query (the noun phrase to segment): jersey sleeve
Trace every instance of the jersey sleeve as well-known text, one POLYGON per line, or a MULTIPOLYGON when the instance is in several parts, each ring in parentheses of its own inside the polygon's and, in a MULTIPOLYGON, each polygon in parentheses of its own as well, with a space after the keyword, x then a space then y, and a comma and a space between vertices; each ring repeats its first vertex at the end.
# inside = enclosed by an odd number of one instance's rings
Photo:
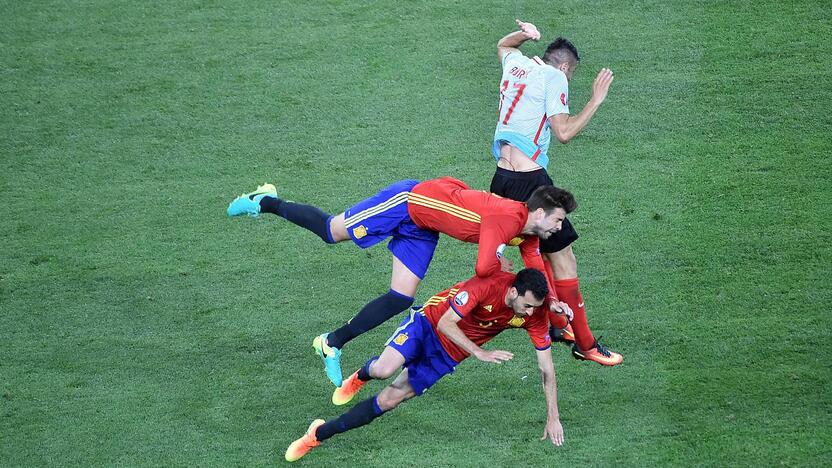
POLYGON ((449 302, 450 307, 458 316, 463 318, 476 309, 479 304, 490 299, 489 295, 491 289, 487 280, 478 277, 474 277, 458 286, 459 290, 449 302))
POLYGON ((546 113, 549 117, 560 114, 569 114, 569 109, 568 105, 569 99, 568 82, 565 74, 557 70, 549 70, 546 72, 545 79, 546 83, 545 87, 546 91, 545 98, 546 113))
POLYGON ((501 267, 498 254, 498 250, 502 244, 508 244, 516 233, 519 232, 522 226, 518 226, 516 221, 509 217, 505 216, 488 216, 481 219, 478 253, 475 270, 476 276, 482 278, 490 276, 500 271, 501 267))
POLYGON ((519 246, 522 259, 525 267, 537 269, 543 273, 546 278, 549 292, 545 306, 548 306, 549 302, 558 300, 553 277, 551 272, 543 258, 540 252, 539 245, 539 238, 535 236, 525 236, 519 246))
POLYGON ((551 344, 551 338, 549 332, 548 314, 542 308, 535 311, 529 321, 527 321, 524 327, 526 330, 535 348, 536 349, 542 351, 550 348, 551 344))
POLYGON ((513 62, 515 62, 523 57, 522 53, 518 51, 514 51, 508 53, 503 56, 502 61, 502 68, 505 69, 513 62))

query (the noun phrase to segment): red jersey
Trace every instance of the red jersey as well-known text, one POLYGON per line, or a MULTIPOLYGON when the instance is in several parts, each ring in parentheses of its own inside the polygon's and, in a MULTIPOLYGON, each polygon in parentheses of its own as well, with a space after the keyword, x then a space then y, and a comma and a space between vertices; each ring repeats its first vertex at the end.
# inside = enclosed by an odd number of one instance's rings
POLYGON ((474 277, 434 296, 425 303, 423 313, 431 324, 441 344, 450 357, 458 363, 468 357, 468 353, 454 343, 438 330, 437 326, 442 316, 450 309, 463 318, 457 324, 464 334, 479 347, 507 328, 524 328, 536 349, 543 350, 550 348, 550 340, 548 316, 544 307, 536 309, 531 316, 523 317, 515 315, 512 309, 505 304, 505 296, 515 279, 514 273, 498 272, 487 278, 474 277))
POLYGON ((487 277, 501 270, 497 253, 500 245, 516 245, 518 237, 522 259, 526 267, 537 269, 545 274, 549 283, 550 297, 556 298, 553 282, 539 252, 539 238, 535 236, 523 235, 522 231, 528 219, 528 209, 525 203, 504 198, 487 192, 471 189, 464 183, 449 176, 422 182, 413 187, 408 197, 408 213, 416 225, 424 229, 443 233, 459 240, 479 244, 475 273, 479 277, 487 277))

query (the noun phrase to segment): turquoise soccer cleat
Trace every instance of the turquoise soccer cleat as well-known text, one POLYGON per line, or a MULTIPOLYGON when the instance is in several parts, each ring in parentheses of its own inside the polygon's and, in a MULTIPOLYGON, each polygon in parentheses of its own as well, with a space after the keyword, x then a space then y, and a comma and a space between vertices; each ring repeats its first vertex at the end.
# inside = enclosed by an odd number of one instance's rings
POLYGON ((326 338, 328 334, 323 334, 313 339, 313 347, 317 353, 323 360, 327 375, 331 382, 337 387, 341 387, 343 381, 340 361, 341 351, 337 348, 328 346, 326 343, 326 338))
POLYGON ((260 213, 260 202, 262 198, 267 196, 275 198, 279 198, 276 193, 276 189, 273 184, 267 183, 260 186, 253 192, 241 195, 233 200, 229 205, 227 209, 227 213, 229 217, 239 216, 246 214, 252 217, 257 217, 260 213))

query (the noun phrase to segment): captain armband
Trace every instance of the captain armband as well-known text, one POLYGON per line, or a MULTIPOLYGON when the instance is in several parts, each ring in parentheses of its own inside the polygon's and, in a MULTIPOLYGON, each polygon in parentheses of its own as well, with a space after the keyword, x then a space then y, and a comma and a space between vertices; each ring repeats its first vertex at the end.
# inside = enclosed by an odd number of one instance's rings
POLYGON ((501 244, 497 247, 496 251, 496 255, 498 259, 502 258, 504 254, 504 251, 506 247, 506 244, 501 244))

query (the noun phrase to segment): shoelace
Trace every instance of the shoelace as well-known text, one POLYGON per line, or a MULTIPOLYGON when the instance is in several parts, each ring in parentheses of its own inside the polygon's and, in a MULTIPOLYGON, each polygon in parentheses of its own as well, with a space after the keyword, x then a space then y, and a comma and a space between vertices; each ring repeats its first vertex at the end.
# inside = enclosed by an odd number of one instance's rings
POLYGON ((348 389, 349 393, 354 393, 364 384, 356 377, 352 378, 348 381, 349 388, 348 389))
POLYGON ((600 337, 596 340, 596 347, 597 351, 606 357, 610 357, 611 355, 610 351, 603 345, 600 342, 600 338, 601 340, 602 336, 598 336, 600 337))

